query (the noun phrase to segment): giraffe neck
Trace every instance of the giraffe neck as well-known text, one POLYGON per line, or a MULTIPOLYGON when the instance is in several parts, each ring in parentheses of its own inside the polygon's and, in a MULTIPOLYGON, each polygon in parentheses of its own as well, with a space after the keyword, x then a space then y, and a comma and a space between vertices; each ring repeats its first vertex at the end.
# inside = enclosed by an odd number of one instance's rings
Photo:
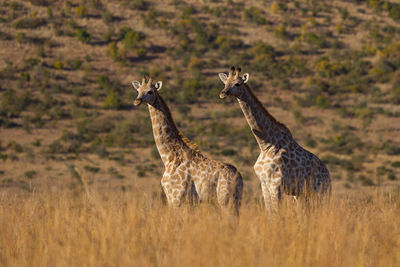
POLYGON ((283 146, 289 142, 292 138, 291 134, 289 130, 286 126, 279 122, 265 109, 260 101, 256 97, 246 83, 242 95, 238 99, 239 104, 254 135, 258 143, 261 150, 265 151, 269 149, 273 146, 278 148, 283 146))
POLYGON ((181 154, 184 150, 188 150, 190 149, 186 143, 182 139, 182 135, 177 128, 173 120, 171 113, 163 99, 158 95, 156 99, 153 104, 148 104, 151 119, 152 123, 153 133, 156 145, 162 160, 165 166, 172 161, 181 154))

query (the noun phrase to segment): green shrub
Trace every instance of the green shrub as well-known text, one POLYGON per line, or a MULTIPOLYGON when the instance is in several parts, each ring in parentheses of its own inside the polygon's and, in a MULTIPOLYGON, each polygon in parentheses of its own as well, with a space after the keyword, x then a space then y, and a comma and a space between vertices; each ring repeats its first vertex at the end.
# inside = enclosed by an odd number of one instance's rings
POLYGON ((103 144, 97 144, 97 143, 91 146, 91 151, 101 158, 107 158, 109 154, 105 145, 103 144))
POLYGON ((145 34, 137 32, 133 30, 128 30, 130 31, 126 32, 123 38, 124 47, 129 50, 134 50, 139 47, 141 47, 141 40, 142 42, 145 38, 146 37, 145 34))
POLYGON ((389 16, 393 19, 396 20, 400 20, 400 4, 392 4, 394 3, 390 4, 389 16))
POLYGON ((309 147, 314 148, 317 146, 317 141, 313 138, 311 134, 307 134, 306 138, 305 139, 305 145, 309 147))
POLYGON ((323 141, 326 143, 326 148, 330 150, 332 152, 340 154, 352 154, 355 149, 359 149, 360 150, 365 148, 365 144, 355 135, 348 131, 346 131, 338 135, 336 135, 329 139, 323 141))
POLYGON ((34 29, 43 26, 47 23, 45 19, 41 18, 22 18, 14 23, 14 27, 17 29, 34 29))
POLYGON ((59 70, 63 69, 63 63, 59 61, 57 61, 53 63, 53 67, 58 70, 59 70))
POLYGON ((237 154, 237 151, 233 149, 228 148, 221 151, 221 153, 222 155, 227 156, 232 156, 237 154))
POLYGON ((378 11, 382 9, 383 5, 384 2, 381 0, 368 0, 367 2, 369 6, 378 11))
POLYGON ((361 182, 363 186, 373 186, 375 185, 373 181, 369 178, 365 177, 367 176, 361 175, 358 178, 361 182))
POLYGON ((15 39, 16 37, 17 42, 21 42, 20 43, 24 41, 26 37, 26 34, 23 32, 19 32, 17 33, 15 39))
POLYGON ((225 35, 220 35, 216 37, 215 42, 216 47, 222 51, 222 52, 226 53, 230 51, 234 48, 239 48, 243 46, 243 42, 239 39, 232 39, 231 37, 223 36, 225 35))
POLYGON ((41 6, 47 6, 49 4, 49 0, 27 0, 34 5, 41 6))
POLYGON ((397 78, 395 82, 393 83, 391 92, 390 93, 390 102, 392 102, 394 104, 400 104, 400 78, 397 78))
POLYGON ((111 91, 107 93, 107 96, 104 103, 104 108, 109 109, 120 109, 124 106, 123 105, 121 98, 118 95, 118 94, 112 91, 111 91))
POLYGON ((20 74, 20 76, 21 80, 25 82, 29 82, 31 79, 30 74, 26 72, 24 72, 20 74))
POLYGON ((340 12, 341 18, 342 20, 346 20, 349 16, 349 14, 348 10, 345 8, 341 9, 340 8, 340 12))
POLYGON ((112 42, 108 44, 107 49, 107 54, 116 62, 122 63, 123 64, 126 62, 127 58, 126 51, 118 47, 117 43, 113 42, 112 42))
POLYGON ((397 178, 395 174, 393 173, 389 173, 387 176, 388 180, 394 181, 392 180, 397 180, 397 178))
POLYGON ((395 168, 400 168, 400 161, 395 161, 391 163, 391 166, 395 168))
POLYGON ((83 18, 88 16, 88 11, 86 7, 82 5, 75 7, 74 12, 75 10, 75 14, 79 17, 83 18))
POLYGON ((381 148, 387 155, 395 156, 393 155, 400 155, 400 146, 395 143, 391 140, 387 140, 389 141, 384 142, 381 148))
POLYGON ((7 89, 3 94, 2 96, 0 108, 0 115, 4 114, 8 117, 15 117, 19 116, 20 113, 28 107, 32 100, 30 91, 25 91, 20 94, 17 94, 15 90, 11 89, 7 89))
POLYGON ((75 31, 75 35, 79 41, 86 43, 89 43, 91 40, 91 36, 85 28, 79 28, 81 29, 76 29, 75 31))
POLYGON ((109 171, 107 172, 115 178, 122 179, 125 177, 117 171, 114 167, 109 167, 107 171, 109 171))
POLYGON ((136 10, 140 10, 144 11, 148 9, 149 4, 148 1, 144 0, 124 0, 123 3, 126 6, 131 9, 136 10))
POLYGON ((87 166, 82 167, 87 171, 94 173, 98 173, 100 170, 100 168, 99 167, 87 166))
POLYGON ((244 13, 244 17, 248 20, 260 25, 263 25, 268 24, 268 21, 266 20, 264 11, 253 6, 254 7, 252 7, 245 9, 244 13))
POLYGON ((53 12, 51 8, 52 7, 47 7, 46 11, 48 18, 53 18, 53 12))
POLYGON ((293 112, 293 115, 297 123, 301 124, 305 123, 307 119, 304 117, 300 109, 295 109, 291 112, 293 112))
POLYGON ((7 41, 7 40, 11 40, 13 39, 11 35, 7 33, 5 33, 1 31, 0 32, 0 40, 7 41))
POLYGON ((115 146, 124 147, 129 144, 131 144, 135 142, 134 134, 139 132, 138 126, 134 124, 131 122, 124 122, 117 124, 115 128, 105 137, 105 143, 109 146, 115 146))
POLYGON ((319 36, 313 32, 305 31, 305 33, 304 31, 300 37, 301 39, 302 40, 312 46, 319 49, 328 47, 327 46, 327 43, 324 38, 323 36, 319 36))
POLYGON ((330 107, 330 102, 328 98, 323 96, 324 95, 319 95, 317 96, 315 101, 317 106, 321 108, 325 109, 330 107))
POLYGON ((74 69, 79 69, 82 65, 83 64, 82 60, 78 59, 76 59, 72 61, 72 64, 71 64, 74 69))
POLYGON ((111 23, 113 21, 113 17, 111 13, 110 12, 106 10, 107 11, 102 12, 102 17, 103 21, 107 24, 111 23))
POLYGON ((30 171, 26 171, 24 174, 25 178, 31 179, 35 177, 37 173, 35 170, 28 170, 30 171))
POLYGON ((277 38, 286 39, 289 37, 289 33, 287 31, 285 26, 281 24, 282 25, 278 25, 274 30, 274 34, 277 38))

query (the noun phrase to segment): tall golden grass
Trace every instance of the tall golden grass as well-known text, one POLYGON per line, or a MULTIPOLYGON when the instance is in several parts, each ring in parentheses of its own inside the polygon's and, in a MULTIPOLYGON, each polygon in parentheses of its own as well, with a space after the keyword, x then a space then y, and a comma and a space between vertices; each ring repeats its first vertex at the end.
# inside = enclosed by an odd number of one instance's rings
POLYGON ((320 207, 306 206, 301 202, 284 201, 275 214, 268 214, 260 201, 248 201, 242 205, 239 219, 222 214, 215 206, 203 205, 172 210, 163 204, 160 198, 128 193, 81 195, 72 196, 67 194, 66 193, 33 194, 28 197, 5 195, 0 196, 0 266, 268 266, 400 266, 400 194, 377 195, 364 199, 341 198, 334 196, 320 207))

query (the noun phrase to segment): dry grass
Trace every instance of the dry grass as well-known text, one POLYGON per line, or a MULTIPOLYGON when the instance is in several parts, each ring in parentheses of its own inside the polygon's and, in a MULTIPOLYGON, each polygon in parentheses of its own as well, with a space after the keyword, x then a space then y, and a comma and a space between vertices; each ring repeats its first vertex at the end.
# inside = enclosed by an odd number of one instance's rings
POLYGON ((190 209, 185 207, 177 211, 168 209, 160 199, 144 195, 109 195, 73 196, 59 193, 33 194, 26 198, 7 195, 2 195, 0 203, 0 266, 305 266, 400 266, 400 194, 376 195, 370 198, 361 200, 333 198, 321 208, 306 208, 300 203, 284 202, 275 216, 268 216, 261 203, 251 202, 243 204, 239 221, 220 214, 215 208, 205 205, 190 209))

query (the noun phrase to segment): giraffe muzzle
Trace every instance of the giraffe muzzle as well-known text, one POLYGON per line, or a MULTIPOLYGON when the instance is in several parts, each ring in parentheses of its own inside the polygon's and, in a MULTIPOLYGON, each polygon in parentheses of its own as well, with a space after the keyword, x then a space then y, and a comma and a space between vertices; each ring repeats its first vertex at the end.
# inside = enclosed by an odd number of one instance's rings
POLYGON ((134 103, 133 104, 134 106, 138 106, 144 101, 142 99, 135 99, 134 103))
POLYGON ((222 91, 219 95, 220 98, 223 99, 227 97, 227 91, 222 91))

